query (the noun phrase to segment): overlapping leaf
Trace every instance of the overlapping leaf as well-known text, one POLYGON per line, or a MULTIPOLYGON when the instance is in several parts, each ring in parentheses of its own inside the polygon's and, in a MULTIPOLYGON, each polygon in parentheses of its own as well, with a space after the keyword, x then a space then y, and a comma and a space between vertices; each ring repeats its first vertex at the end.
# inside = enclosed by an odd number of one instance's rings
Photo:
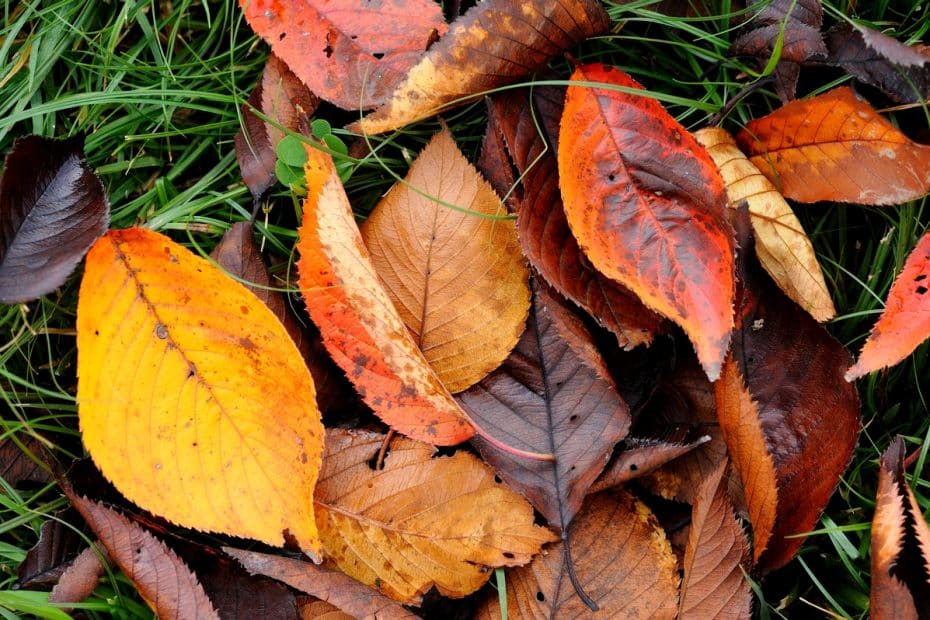
MULTIPOLYGON (((702 365, 711 380, 716 379, 731 337, 734 286, 733 265, 734 238, 725 217, 726 199, 724 184, 707 152, 653 99, 603 88, 570 85, 562 117, 558 158, 562 196, 570 228, 595 268, 632 290, 644 303, 682 326, 694 345, 702 365)), ((601 65, 589 65, 576 68, 572 81, 601 82, 627 88, 641 88, 626 73, 601 65)))
POLYGON ((4 161, 3 174, 0 184, 0 303, 7 304, 29 301, 51 292, 62 285, 95 240, 106 231, 109 221, 109 203, 100 179, 83 158, 83 135, 60 141, 33 135, 18 139, 4 161))
POLYGON ((890 289, 883 312, 874 326, 855 364, 846 372, 846 379, 850 381, 881 368, 898 363, 911 353, 925 340, 930 337, 930 244, 930 233, 926 233, 920 240, 908 257, 903 268, 890 289))
POLYGON ((99 548, 96 544, 92 544, 78 555, 63 573, 49 595, 49 602, 56 603, 78 603, 83 601, 91 595, 98 585, 101 578, 110 564, 109 555, 105 548, 99 548))
POLYGON ((382 133, 435 114, 447 105, 508 83, 543 68, 549 60, 586 39, 606 32, 611 24, 603 6, 595 0, 486 0, 475 5, 452 25, 449 30, 410 71, 386 104, 351 127, 365 133, 382 133))
POLYGON ((433 585, 445 596, 461 597, 478 589, 491 576, 488 567, 525 565, 544 543, 557 539, 550 531, 533 524, 533 508, 521 497, 496 480, 492 470, 470 454, 459 452, 450 457, 436 457, 432 446, 407 439, 393 440, 382 470, 371 467, 386 436, 361 432, 330 431, 327 437, 327 451, 314 502, 327 564, 403 603, 415 603, 433 585))
POLYGON ((397 183, 378 205, 360 229, 373 263, 390 297, 417 344, 444 385, 452 394, 465 390, 500 365, 520 338, 529 308, 528 272, 521 254, 513 221, 498 219, 505 214, 500 199, 459 151, 449 131, 445 128, 432 139, 412 165, 404 183, 397 183))
POLYGON ((78 304, 78 405, 84 444, 100 469, 128 499, 169 520, 188 527, 231 534, 281 545, 285 529, 311 554, 320 548, 310 504, 322 453, 322 429, 312 379, 300 355, 281 323, 258 298, 211 264, 163 236, 145 229, 135 228, 110 232, 95 244, 88 256, 78 304))
POLYGON ((705 147, 717 166, 726 185, 731 207, 736 207, 747 201, 756 240, 756 253, 763 267, 789 297, 821 322, 831 319, 835 314, 835 309, 810 240, 791 208, 777 190, 739 150, 734 140, 725 130, 715 127, 707 127, 695 133, 695 138, 705 147))
POLYGON ((657 469, 711 441, 711 436, 705 435, 693 441, 687 442, 669 442, 656 439, 630 438, 623 442, 621 449, 615 453, 599 476, 588 490, 590 494, 615 487, 648 474, 657 469))
POLYGON ((809 99, 791 102, 767 116, 750 121, 737 137, 738 144, 751 161, 787 198, 803 202, 812 202, 828 200, 873 205, 896 204, 921 197, 930 191, 930 147, 914 143, 879 114, 863 99, 846 86, 809 99))
POLYGON ((375 107, 385 100, 434 39, 447 30, 440 6, 431 0, 384 0, 377 2, 358 0, 331 2, 320 0, 240 0, 240 5, 250 26, 316 95, 345 109, 355 110, 375 107))
POLYGON ((57 581, 75 558, 86 546, 86 541, 79 528, 72 524, 66 515, 58 514, 55 519, 49 519, 41 525, 38 541, 27 553, 17 569, 18 579, 14 588, 30 588, 52 584, 57 581))

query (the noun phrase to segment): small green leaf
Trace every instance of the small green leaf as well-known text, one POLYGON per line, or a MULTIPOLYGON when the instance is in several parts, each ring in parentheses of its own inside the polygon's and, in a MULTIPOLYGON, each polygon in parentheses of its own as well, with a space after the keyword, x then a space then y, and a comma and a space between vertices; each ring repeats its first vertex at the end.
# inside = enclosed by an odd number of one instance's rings
POLYGON ((323 140, 326 136, 331 135, 332 129, 331 125, 326 119, 316 119, 311 122, 311 131, 313 136, 318 139, 323 140))
POLYGON ((289 135, 281 139, 276 148, 276 153, 279 161, 296 168, 302 168, 307 159, 303 143, 297 136, 289 135))
POLYGON ((337 153, 343 155, 347 155, 348 150, 345 144, 337 137, 334 134, 324 135, 322 139, 328 148, 337 153))

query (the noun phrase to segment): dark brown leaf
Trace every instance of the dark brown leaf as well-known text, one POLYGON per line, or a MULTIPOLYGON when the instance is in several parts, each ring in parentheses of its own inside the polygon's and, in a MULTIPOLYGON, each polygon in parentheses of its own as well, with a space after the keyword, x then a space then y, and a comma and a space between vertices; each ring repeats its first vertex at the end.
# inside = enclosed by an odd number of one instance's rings
POLYGON ((607 466, 588 490, 589 494, 615 487, 643 476, 679 457, 684 455, 712 440, 708 434, 688 442, 669 442, 656 439, 628 438, 617 453, 612 457, 607 466))
POLYGON ((552 525, 564 531, 580 507, 588 488, 602 470, 614 445, 627 434, 630 423, 628 408, 617 393, 586 329, 541 282, 534 282, 533 301, 527 328, 513 352, 500 368, 457 398, 472 419, 506 444, 531 452, 555 454, 555 461, 531 461, 504 452, 477 436, 472 440, 483 456, 512 487, 525 495, 552 525))
POLYGON ((91 545, 78 555, 68 568, 63 572, 58 582, 52 590, 49 597, 49 603, 78 603, 83 601, 91 595, 99 583, 100 577, 105 573, 109 560, 106 550, 95 545, 91 545))
POLYGON ((103 185, 94 171, 88 167, 83 155, 83 135, 59 141, 33 135, 17 139, 5 160, 3 176, 0 180, 0 303, 7 304, 29 301, 51 292, 62 285, 95 240, 106 231, 109 221, 109 204, 103 185))
POLYGON ((21 433, 0 438, 0 476, 6 483, 15 488, 24 482, 30 482, 43 484, 51 481, 52 477, 46 464, 47 456, 41 443, 32 436, 21 433))
POLYGON ((29 589, 54 584, 86 545, 85 538, 80 534, 79 516, 69 510, 53 519, 46 520, 41 526, 38 542, 28 551, 24 560, 17 569, 18 579, 16 587, 29 589))

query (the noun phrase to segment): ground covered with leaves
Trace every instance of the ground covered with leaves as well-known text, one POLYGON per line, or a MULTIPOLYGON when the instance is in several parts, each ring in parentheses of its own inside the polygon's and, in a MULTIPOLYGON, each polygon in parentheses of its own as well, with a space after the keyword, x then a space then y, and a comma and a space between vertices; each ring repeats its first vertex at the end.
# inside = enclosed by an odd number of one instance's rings
POLYGON ((925 465, 930 438, 925 394, 930 313, 930 217, 923 210, 930 187, 930 15, 914 2, 639 0, 345 2, 342 11, 317 1, 169 2, 7 4, 0 42, 0 146, 6 154, 0 190, 0 552, 0 614, 4 617, 504 617, 922 617, 930 613, 925 465))

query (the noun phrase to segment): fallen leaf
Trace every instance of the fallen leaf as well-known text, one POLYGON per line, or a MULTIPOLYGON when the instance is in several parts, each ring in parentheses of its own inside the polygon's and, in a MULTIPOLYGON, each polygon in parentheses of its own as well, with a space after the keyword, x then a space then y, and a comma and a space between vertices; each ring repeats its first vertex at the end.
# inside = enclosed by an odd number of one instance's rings
POLYGON ((506 214, 496 193, 461 154, 448 128, 443 128, 428 144, 413 163, 404 182, 398 184, 379 202, 360 230, 384 287, 417 345, 446 388, 453 393, 461 392, 482 379, 505 360, 522 334, 529 309, 528 271, 523 260, 513 221, 496 219, 506 214))
POLYGON ((602 471, 615 444, 627 435, 630 424, 629 410, 618 394, 586 328, 545 286, 537 282, 533 287, 533 304, 527 328, 512 354, 499 369, 457 398, 473 420, 507 443, 530 452, 555 454, 554 462, 532 461, 505 453, 477 437, 472 440, 483 457, 513 489, 526 496, 552 526, 564 532, 581 506, 588 488, 602 471))
POLYGON ((49 482, 53 479, 48 466, 49 459, 44 446, 34 437, 25 433, 8 433, 0 441, 0 476, 11 488, 16 488, 25 482, 44 484, 49 482))
POLYGON ((109 556, 106 550, 98 548, 94 543, 79 554, 63 573, 49 595, 49 603, 80 603, 92 595, 109 564, 109 556))
POLYGON ((0 304, 10 304, 30 301, 51 292, 62 285, 97 238, 106 231, 109 221, 109 204, 103 185, 94 171, 88 167, 83 155, 83 135, 59 141, 32 135, 17 139, 4 161, 3 174, 0 184, 0 304))
POLYGON ((749 618, 753 596, 744 573, 749 567, 749 544, 744 531, 734 515, 733 508, 728 499, 726 469, 728 464, 725 459, 701 486, 694 504, 691 527, 683 565, 683 576, 679 605, 679 618, 749 618))
POLYGON ((827 34, 826 43, 829 50, 829 63, 838 65, 864 83, 876 87, 898 103, 918 103, 926 100, 930 94, 930 56, 889 36, 861 24, 841 23, 827 34))
POLYGON ((601 3, 594 0, 484 0, 473 7, 453 23, 451 27, 409 72, 387 103, 356 123, 350 124, 349 129, 367 134, 376 134, 392 130, 433 115, 445 108, 509 83, 543 68, 552 58, 572 48, 586 39, 607 32, 611 22, 601 3))
MULTIPOLYGON (((562 196, 570 228, 595 268, 636 293, 645 304, 680 325, 688 335, 710 380, 716 379, 728 346, 733 322, 733 232, 725 218, 726 200, 725 187, 708 153, 654 99, 603 88, 569 86, 560 131, 558 161, 562 196)), ((601 65, 578 66, 571 81, 595 82, 636 89, 641 87, 622 71, 601 65)))
POLYGON ((236 559, 250 574, 267 576, 287 584, 293 588, 327 602, 356 618, 376 618, 380 620, 411 619, 418 617, 387 597, 341 572, 324 568, 300 560, 250 551, 224 547, 224 552, 236 559))
POLYGON ((840 87, 809 99, 791 102, 768 115, 751 121, 737 136, 737 143, 750 160, 787 198, 801 202, 834 201, 873 205, 897 204, 918 198, 930 192, 930 147, 914 143, 874 110, 867 102, 848 87, 840 87))
POLYGON ((156 232, 135 228, 109 232, 90 250, 79 296, 77 324, 79 420, 85 446, 102 473, 132 502, 179 525, 260 540, 273 545, 282 545, 286 528, 310 554, 320 549, 310 503, 322 452, 322 429, 312 379, 300 355, 281 323, 257 297, 208 262, 156 232))
POLYGON ((160 618, 220 618, 194 575, 172 550, 146 530, 115 511, 66 489, 68 497, 90 526, 112 559, 133 583, 144 600, 160 618))
POLYGON ((611 459, 587 492, 593 493, 613 488, 650 473, 655 470, 711 441, 710 435, 704 435, 693 441, 687 442, 668 442, 656 439, 632 438, 626 439, 619 450, 611 459))
POLYGON ((298 607, 301 620, 355 620, 355 617, 347 614, 341 611, 335 606, 323 601, 307 597, 307 602, 298 607))
POLYGON ((760 263, 786 295, 807 311, 821 323, 835 317, 835 310, 813 247, 801 224, 788 204, 777 190, 739 150, 734 139, 723 128, 707 127, 694 134, 699 143, 705 147, 717 166, 726 185, 730 204, 733 208, 747 201, 756 240, 755 247, 760 263))
MULTIPOLYGON (((511 203, 517 215, 517 229, 523 252, 540 275, 559 292, 588 312, 596 321, 615 335, 621 347, 628 348, 651 343, 653 335, 660 327, 661 320, 625 288, 593 269, 584 256, 568 225, 559 191, 557 158, 559 125, 566 89, 554 87, 535 87, 530 98, 526 91, 518 90, 498 94, 488 100, 489 116, 488 139, 499 137, 504 151, 485 162, 485 169, 504 171, 513 168, 521 180, 511 195, 511 203)), ((503 188, 497 188, 502 195, 515 185, 515 180, 509 180, 503 188)))
POLYGON ((275 181, 276 145, 286 135, 284 130, 299 131, 301 119, 307 121, 319 104, 319 100, 297 77, 280 58, 271 53, 268 58, 261 78, 249 96, 248 104, 241 107, 242 125, 234 140, 237 158, 244 181, 256 202, 275 181), (275 122, 276 126, 259 118, 252 109, 257 110, 275 122))
POLYGON ((17 570, 18 579, 13 588, 31 589, 56 583, 61 576, 87 544, 79 525, 80 518, 70 510, 62 514, 56 514, 54 519, 44 520, 40 528, 38 541, 27 553, 17 570))
MULTIPOLYGON (((622 491, 591 495, 570 528, 571 553, 578 582, 597 606, 597 618, 675 618, 678 597, 678 565, 664 532, 647 506, 630 494, 622 491)), ((563 618, 592 617, 592 610, 576 595, 563 562, 562 542, 528 565, 506 572, 508 612, 509 618, 563 618)), ((501 618, 497 595, 485 600, 476 618, 501 618)))
POLYGON ((919 241, 908 257, 901 272, 895 280, 888 294, 884 309, 864 345, 858 360, 845 374, 846 381, 852 381, 869 373, 898 363, 907 357, 925 340, 930 337, 930 297, 927 293, 930 287, 930 233, 926 233, 919 241))
POLYGON ((549 530, 533 524, 533 510, 527 501, 497 481, 491 469, 469 453, 458 452, 448 457, 437 457, 433 446, 406 439, 395 439, 380 471, 371 465, 386 437, 378 433, 328 431, 324 465, 316 492, 315 505, 327 566, 337 568, 360 582, 377 587, 382 593, 400 602, 416 604, 430 587, 435 586, 441 595, 459 598, 476 590, 493 574, 488 568, 526 564, 542 545, 557 539, 549 530))
POLYGON ((243 619, 260 618, 274 619, 279 618, 295 618, 298 612, 297 595, 282 583, 269 578, 250 574, 236 562, 222 555, 212 548, 191 544, 182 549, 180 545, 175 545, 175 549, 197 576, 205 592, 216 608, 221 618, 243 619))
POLYGON ((344 0, 337 3, 320 0, 239 0, 246 20, 252 28, 311 90, 321 98, 347 110, 369 109, 384 102, 410 68, 415 64, 434 38, 447 30, 440 6, 431 0, 381 0, 377 2, 366 0, 344 0))

